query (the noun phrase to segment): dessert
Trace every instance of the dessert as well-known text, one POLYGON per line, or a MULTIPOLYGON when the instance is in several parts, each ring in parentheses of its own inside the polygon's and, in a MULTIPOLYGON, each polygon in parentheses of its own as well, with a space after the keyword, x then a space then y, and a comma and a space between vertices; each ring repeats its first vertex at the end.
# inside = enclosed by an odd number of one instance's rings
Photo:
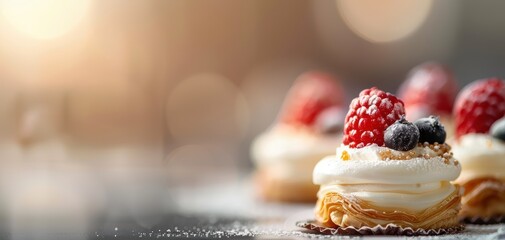
POLYGON ((284 102, 280 115, 271 128, 257 137, 254 142, 251 149, 252 157, 257 169, 255 175, 259 196, 266 200, 279 201, 303 202, 316 200, 315 196, 318 189, 312 182, 312 169, 321 158, 333 152, 335 143, 340 141, 345 113, 343 109, 344 98, 342 89, 336 80, 329 75, 321 72, 309 72, 300 76, 295 82, 284 102))
POLYGON ((505 140, 504 136, 505 130, 505 81, 497 78, 475 81, 464 88, 458 96, 454 111, 456 122, 456 133, 457 139, 454 145, 454 156, 460 160, 462 167, 462 173, 456 182, 464 187, 465 191, 462 201, 462 207, 461 216, 466 222, 485 223, 501 222, 505 217, 505 140))
POLYGON ((412 121, 423 117, 427 117, 431 115, 435 115, 439 116, 441 121, 445 127, 448 136, 452 138, 454 131, 454 120, 452 116, 452 111, 454 102, 458 89, 453 73, 448 67, 434 62, 427 62, 416 67, 411 70, 406 79, 400 87, 398 93, 399 98, 402 99, 405 105, 405 110, 407 114, 407 120, 412 121))
POLYGON ((446 134, 443 126, 435 116, 423 118, 411 123, 406 120, 403 102, 391 94, 375 88, 362 90, 359 96, 353 100, 345 120, 343 143, 336 151, 336 155, 327 156, 318 163, 314 169, 313 176, 314 183, 320 186, 315 212, 318 224, 328 228, 342 229, 345 234, 351 229, 358 234, 377 234, 394 232, 396 234, 438 234, 452 232, 462 229, 457 216, 460 209, 461 190, 458 185, 451 184, 460 174, 461 168, 457 160, 453 158, 450 146, 445 143, 446 134))

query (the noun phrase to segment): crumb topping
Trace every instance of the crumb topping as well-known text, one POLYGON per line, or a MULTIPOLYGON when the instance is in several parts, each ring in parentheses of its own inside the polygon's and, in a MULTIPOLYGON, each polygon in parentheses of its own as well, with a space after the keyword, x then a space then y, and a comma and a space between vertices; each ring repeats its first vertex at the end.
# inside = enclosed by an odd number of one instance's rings
POLYGON ((350 159, 349 153, 347 151, 343 151, 341 157, 342 160, 345 161, 346 161, 350 159))
MULTIPOLYGON (((379 154, 382 160, 409 160, 413 158, 422 158, 429 159, 433 157, 426 153, 424 154, 419 153, 414 150, 404 151, 405 152, 399 151, 393 151, 388 149, 383 151, 379 152, 379 154)), ((436 143, 432 144, 426 143, 419 143, 417 147, 425 147, 429 148, 434 152, 435 152, 437 156, 444 158, 444 163, 450 164, 450 160, 453 156, 453 153, 451 152, 451 148, 448 144, 444 143, 445 144, 440 144, 436 143)), ((456 161, 453 163, 457 166, 459 163, 456 161)))

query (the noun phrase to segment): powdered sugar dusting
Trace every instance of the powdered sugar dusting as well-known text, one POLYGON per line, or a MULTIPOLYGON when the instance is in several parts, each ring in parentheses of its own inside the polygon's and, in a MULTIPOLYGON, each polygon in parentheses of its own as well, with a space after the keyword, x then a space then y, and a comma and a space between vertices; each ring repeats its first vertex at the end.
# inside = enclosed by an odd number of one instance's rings
POLYGON ((404 107, 400 102, 398 102, 394 104, 394 108, 395 112, 399 112, 400 111, 405 112, 403 111, 404 107))
POLYGON ((391 109, 393 106, 392 102, 387 98, 385 98, 381 100, 380 107, 383 108, 387 109, 391 109))
POLYGON ((392 113, 389 114, 385 117, 389 120, 387 121, 392 121, 396 120, 396 116, 392 113))
POLYGON ((378 96, 376 95, 372 95, 368 100, 368 104, 369 106, 373 105, 377 105, 377 104, 379 100, 378 96))
MULTIPOLYGON (((367 109, 366 113, 371 116, 375 115, 378 111, 378 107, 376 105, 372 105, 367 109)), ((378 97, 374 95, 374 96, 371 97, 376 97, 376 98, 378 97)))
POLYGON ((386 129, 384 136, 384 141, 386 146, 394 149, 399 150, 405 151, 413 149, 417 144, 419 140, 420 133, 418 128, 411 123, 405 121, 404 116, 399 121, 393 124, 386 129))
MULTIPOLYGON (((209 224, 198 226, 175 227, 147 230, 129 229, 117 235, 114 239, 170 239, 174 238, 181 239, 250 239, 254 238, 263 239, 336 239, 353 239, 357 237, 342 235, 339 236, 323 234, 296 227, 296 222, 288 226, 283 220, 272 221, 267 219, 258 221, 248 220, 242 220, 226 221, 222 223, 215 222, 217 217, 209 217, 202 218, 209 224)), ((497 224, 495 225, 467 225, 465 231, 457 234, 434 236, 417 236, 416 239, 430 239, 434 240, 457 239, 463 240, 484 239, 503 239, 505 236, 505 224, 497 224)), ((106 234, 96 232, 96 239, 110 239, 106 234)), ((387 236, 387 239, 405 239, 405 236, 387 236)), ((300 218, 295 221, 308 221, 308 219, 300 218)))

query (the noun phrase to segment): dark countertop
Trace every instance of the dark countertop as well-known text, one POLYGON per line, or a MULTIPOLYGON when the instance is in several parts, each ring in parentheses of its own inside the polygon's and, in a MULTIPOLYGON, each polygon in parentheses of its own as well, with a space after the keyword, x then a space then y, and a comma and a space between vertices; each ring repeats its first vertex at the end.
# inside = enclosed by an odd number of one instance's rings
MULTIPOLYGON (((162 215, 157 222, 148 226, 138 221, 131 220, 109 221, 91 234, 89 239, 206 239, 210 238, 239 239, 314 239, 355 238, 357 237, 320 235, 295 226, 296 221, 312 219, 313 204, 295 204, 265 203, 255 199, 251 189, 250 183, 246 182, 226 185, 209 186, 202 188, 172 190, 173 205, 178 206, 168 213, 162 215), (209 196, 202 199, 202 195, 209 196)), ((466 230, 461 234, 433 237, 419 237, 415 239, 505 239, 505 224, 484 226, 468 225, 466 230)), ((377 239, 391 239, 393 236, 379 237, 371 237, 377 239)))

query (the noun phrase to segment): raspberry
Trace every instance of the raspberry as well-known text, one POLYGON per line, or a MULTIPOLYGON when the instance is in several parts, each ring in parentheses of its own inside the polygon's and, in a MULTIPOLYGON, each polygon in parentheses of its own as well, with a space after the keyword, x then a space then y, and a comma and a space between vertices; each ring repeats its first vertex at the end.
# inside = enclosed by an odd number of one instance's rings
POLYGON ((505 81, 498 78, 491 78, 476 81, 465 87, 460 93, 457 98, 454 111, 456 126, 456 137, 459 137, 465 134, 472 133, 488 133, 490 128, 493 123, 505 115, 505 81))
POLYGON ((341 107, 344 101, 342 88, 338 85, 336 80, 330 75, 320 72, 314 72, 316 71, 303 74, 297 79, 290 91, 284 103, 283 110, 280 116, 280 121, 288 124, 312 126, 321 112, 331 107, 341 107))
POLYGON ((433 63, 425 63, 414 68, 409 74, 407 78, 398 91, 398 97, 404 101, 406 111, 410 117, 414 120, 434 114, 451 114, 453 107, 454 100, 456 96, 458 88, 453 73, 445 66, 437 63, 433 63))
POLYGON ((381 146, 384 146, 384 133, 387 128, 401 118, 405 113, 404 105, 402 101, 390 93, 388 93, 373 87, 374 88, 364 90, 351 102, 349 111, 347 114, 345 121, 343 144, 353 148, 359 148, 374 144, 381 146))

